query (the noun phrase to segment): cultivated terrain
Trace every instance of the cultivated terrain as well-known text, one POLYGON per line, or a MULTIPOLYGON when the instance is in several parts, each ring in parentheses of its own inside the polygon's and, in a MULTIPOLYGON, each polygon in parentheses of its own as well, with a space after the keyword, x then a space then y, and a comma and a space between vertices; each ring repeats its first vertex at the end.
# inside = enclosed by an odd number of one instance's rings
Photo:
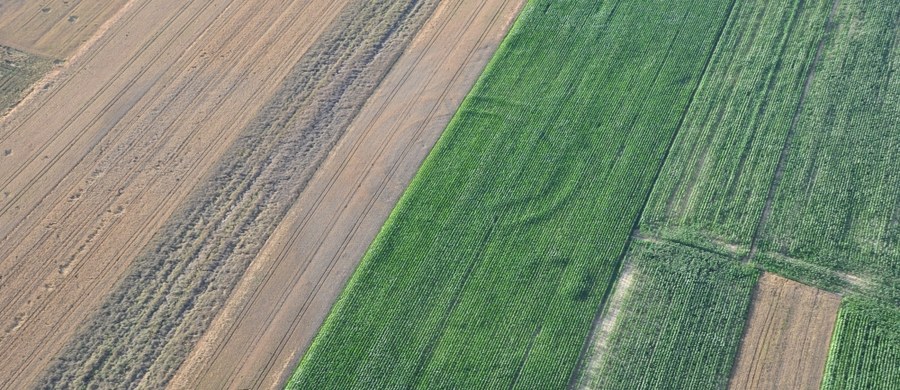
POLYGON ((895 389, 900 387, 900 44, 900 4, 893 0, 247 0, 0 0, 0 388, 349 389, 413 388, 492 389, 895 389))

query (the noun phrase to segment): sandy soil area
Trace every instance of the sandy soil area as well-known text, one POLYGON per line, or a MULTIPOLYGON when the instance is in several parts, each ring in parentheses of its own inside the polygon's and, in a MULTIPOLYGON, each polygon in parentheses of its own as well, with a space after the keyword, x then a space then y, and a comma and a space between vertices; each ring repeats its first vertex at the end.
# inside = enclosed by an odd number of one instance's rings
POLYGON ((312 339, 358 262, 408 183, 499 44, 524 2, 520 0, 449 0, 443 2, 358 115, 332 154, 315 175, 298 201, 251 266, 227 305, 172 382, 174 387, 195 388, 274 388, 283 383, 312 339))
POLYGON ((832 333, 841 299, 836 295, 771 274, 764 273, 755 291, 746 328, 729 385, 729 389, 819 389, 823 375, 832 333))
POLYGON ((104 29, 106 24, 130 0, 72 0, 58 1, 8 1, 0 2, 0 45, 9 46, 30 53, 52 58, 65 59, 91 38, 99 30, 104 29))
MULTIPOLYGON (((296 62, 341 9, 344 1, 319 0, 298 2, 213 0, 135 0, 113 26, 53 79, 47 88, 0 122, 0 159, 0 338, 0 388, 27 388, 116 284, 139 251, 278 87, 296 62)), ((69 2, 80 5, 99 2, 69 2)), ((102 2, 109 7, 120 2, 102 2)))

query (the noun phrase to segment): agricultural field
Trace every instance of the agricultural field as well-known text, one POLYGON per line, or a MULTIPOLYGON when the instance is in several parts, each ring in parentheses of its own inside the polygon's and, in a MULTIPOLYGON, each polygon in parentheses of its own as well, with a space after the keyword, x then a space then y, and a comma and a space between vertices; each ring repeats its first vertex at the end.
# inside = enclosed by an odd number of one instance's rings
POLYGON ((709 68, 680 129, 641 220, 641 233, 740 256, 748 255, 768 194, 770 185, 813 65, 833 0, 791 1, 737 1, 721 40, 711 59, 709 68))
MULTIPOLYGON (((8 195, 0 206, 0 317, 2 321, 0 387, 26 388, 40 379, 56 358, 122 282, 141 252, 257 113, 331 21, 340 13, 342 4, 329 1, 287 4, 275 1, 224 7, 231 1, 213 0, 206 2, 136 3, 81 56, 71 60, 55 75, 49 88, 18 108, 0 124, 0 145, 13 152, 0 167, 0 186, 8 195)), ((179 302, 175 296, 143 296, 137 305, 151 305, 157 301, 179 302)), ((150 339, 140 347, 154 350, 159 340, 150 339)), ((104 354, 94 365, 113 360, 104 354)), ((148 367, 128 366, 140 372, 148 367)))
POLYGON ((54 388, 303 389, 459 388, 560 389, 758 388, 889 389, 900 387, 900 43, 900 3, 892 0, 601 0, 0 0, 0 389, 54 388))
POLYGON ((763 273, 755 290, 742 342, 737 355, 733 372, 729 385, 729 389, 794 388, 803 389, 820 387, 823 373, 828 354, 828 347, 840 303, 840 296, 769 273, 763 273))
POLYGON ((375 240, 290 381, 288 388, 319 388, 456 387, 559 388, 568 384, 597 310, 615 279, 622 253, 653 180, 725 22, 730 2, 716 2, 700 9, 678 2, 642 9, 583 1, 566 2, 530 1, 488 67, 451 122, 375 240))
POLYGON ((837 322, 826 369, 822 389, 893 389, 900 386, 900 367, 897 363, 900 359, 900 311, 896 306, 879 303, 865 298, 851 297, 843 302, 837 322))
POLYGON ((42 386, 55 387, 65 383, 84 387, 92 383, 106 387, 143 385, 158 389, 165 386, 174 375, 239 280, 334 144, 392 63, 435 8, 435 2, 358 2, 351 2, 293 68, 281 87, 226 151, 204 181, 158 231, 148 247, 136 259, 131 271, 64 351, 42 380, 42 386), (109 354, 125 358, 104 360, 109 354))
MULTIPOLYGON (((662 388, 705 389, 724 388, 729 380, 751 299, 751 294, 759 273, 755 268, 720 255, 672 243, 645 241, 636 241, 630 247, 625 264, 628 286, 620 302, 610 301, 609 309, 601 316, 581 367, 577 389, 643 389, 662 388), (618 308, 611 311, 613 303, 618 308)), ((622 280, 616 286, 617 293, 622 287, 622 280)))
POLYGON ((0 45, 0 117, 4 116, 7 112, 23 99, 33 86, 52 66, 52 61, 0 45))
POLYGON ((760 242, 760 252, 773 254, 762 259, 764 263, 798 270, 794 276, 802 280, 809 274, 816 279, 844 279, 850 290, 861 291, 900 304, 900 162, 900 79, 896 76, 900 61, 900 28, 900 6, 894 1, 843 1, 837 7, 832 18, 833 29, 826 37, 822 57, 808 91, 806 101, 798 115, 796 132, 790 143, 790 152, 785 160, 783 175, 774 194, 771 215, 764 228, 760 242), (816 269, 832 271, 819 278, 816 269))

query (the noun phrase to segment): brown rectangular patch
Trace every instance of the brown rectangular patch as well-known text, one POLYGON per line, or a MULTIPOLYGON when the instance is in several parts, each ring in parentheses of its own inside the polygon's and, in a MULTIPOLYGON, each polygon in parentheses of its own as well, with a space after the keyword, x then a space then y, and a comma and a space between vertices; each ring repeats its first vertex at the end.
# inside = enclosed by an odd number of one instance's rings
POLYGON ((819 389, 828 355, 828 350, 840 302, 839 296, 769 273, 764 273, 759 280, 751 305, 748 321, 729 385, 729 389, 819 389))

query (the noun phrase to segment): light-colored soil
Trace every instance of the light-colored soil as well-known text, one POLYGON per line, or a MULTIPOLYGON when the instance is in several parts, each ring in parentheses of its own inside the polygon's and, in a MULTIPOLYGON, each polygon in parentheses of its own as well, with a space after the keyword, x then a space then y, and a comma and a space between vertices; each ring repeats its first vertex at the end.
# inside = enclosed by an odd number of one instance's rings
MULTIPOLYGON (((0 1, 0 45, 9 46, 30 53, 52 58, 65 59, 86 42, 112 18, 130 0, 109 0, 23 1, 0 1)), ((140 2, 135 0, 130 2, 140 2)))
POLYGON ((829 346, 840 302, 840 297, 766 272, 760 279, 752 302, 746 330, 737 357, 729 387, 731 389, 819 389, 828 355, 829 346))
POLYGON ((195 189, 138 256, 120 284, 57 359, 42 382, 46 387, 73 386, 164 388, 219 311, 254 258, 293 205, 312 176, 386 74, 437 7, 437 1, 395 0, 385 1, 351 0, 299 61, 279 89, 195 189))
POLYGON ((627 263, 623 268, 610 298, 602 315, 598 318, 591 336, 589 348, 586 352, 581 375, 577 384, 576 389, 591 389, 591 379, 602 368, 603 360, 607 350, 608 341, 616 325, 618 316, 624 301, 629 296, 635 275, 635 269, 631 263, 627 263))
POLYGON ((253 263, 227 305, 171 383, 175 388, 274 388, 283 383, 312 339, 357 264, 416 171, 502 39, 524 2, 520 0, 444 1, 358 115, 333 153, 316 174, 296 204, 253 263))
POLYGON ((295 63, 343 8, 344 1, 322 0, 291 2, 268 0, 245 2, 230 0, 134 0, 109 31, 56 75, 47 87, 0 122, 0 150, 9 151, 0 157, 0 388, 28 388, 117 284, 138 253, 280 85, 295 63))

